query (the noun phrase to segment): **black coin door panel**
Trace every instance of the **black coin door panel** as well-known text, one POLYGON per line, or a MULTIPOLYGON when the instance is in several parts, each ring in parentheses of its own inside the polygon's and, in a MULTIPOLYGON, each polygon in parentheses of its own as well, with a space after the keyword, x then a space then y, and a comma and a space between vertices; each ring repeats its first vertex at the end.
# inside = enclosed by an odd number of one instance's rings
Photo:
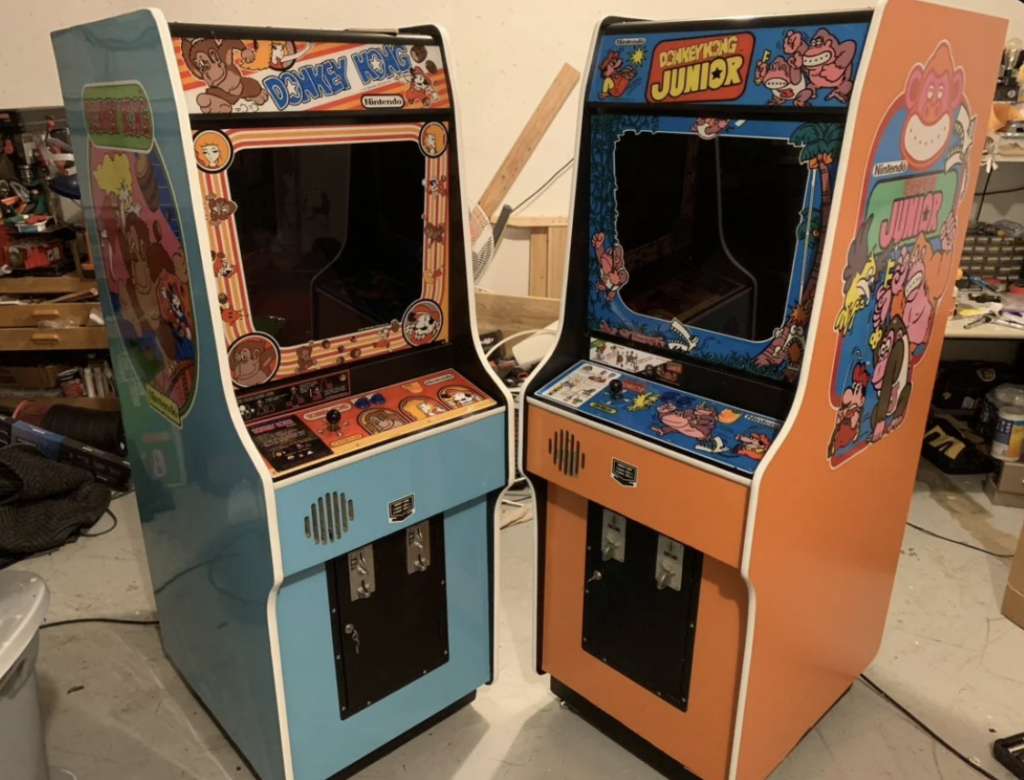
POLYGON ((341 717, 348 718, 447 662, 449 649, 444 546, 444 518, 437 516, 393 533, 371 544, 335 559, 328 564, 328 569, 341 717))
POLYGON ((588 514, 587 543, 582 647, 589 653, 635 682, 683 711, 687 709, 703 556, 700 552, 662 535, 648 527, 591 503, 588 514))

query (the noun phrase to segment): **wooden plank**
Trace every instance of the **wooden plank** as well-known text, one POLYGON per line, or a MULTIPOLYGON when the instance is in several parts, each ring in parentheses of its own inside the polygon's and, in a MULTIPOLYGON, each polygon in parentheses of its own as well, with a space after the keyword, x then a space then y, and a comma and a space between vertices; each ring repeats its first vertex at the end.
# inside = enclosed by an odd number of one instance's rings
POLYGON ((529 295, 536 297, 547 297, 548 257, 548 234, 546 230, 538 229, 532 232, 530 238, 529 271, 529 295))
POLYGON ((53 350, 100 350, 108 348, 108 339, 105 327, 74 327, 59 329, 27 328, 14 328, 0 329, 0 351, 53 350))
POLYGON ((0 328, 35 328, 40 321, 59 319, 72 321, 76 326, 85 326, 91 311, 99 308, 99 303, 74 303, 52 304, 48 302, 34 304, 0 305, 0 328))
POLYGON ((523 129, 478 202, 485 214, 492 214, 502 205, 509 191, 552 122, 580 80, 580 72, 569 64, 565 63, 523 129))
POLYGON ((60 294, 87 290, 96 286, 96 279, 79 279, 74 273, 56 277, 30 277, 6 278, 0 279, 0 294, 60 294))
POLYGON ((53 403, 57 405, 62 405, 106 411, 120 411, 120 406, 118 398, 88 398, 84 397, 74 398, 68 398, 61 396, 39 396, 35 397, 23 396, 0 396, 0 406, 9 407, 15 407, 23 401, 28 400, 53 403))
POLYGON ((568 216, 536 216, 526 215, 524 216, 511 216, 506 225, 510 228, 539 228, 566 227, 568 224, 568 216))
POLYGON ((500 330, 506 335, 530 329, 543 329, 560 318, 560 301, 541 297, 508 295, 478 291, 475 296, 479 330, 482 332, 500 330))
POLYGON ((547 297, 561 299, 568 236, 567 227, 551 227, 548 231, 548 260, 547 283, 547 297))

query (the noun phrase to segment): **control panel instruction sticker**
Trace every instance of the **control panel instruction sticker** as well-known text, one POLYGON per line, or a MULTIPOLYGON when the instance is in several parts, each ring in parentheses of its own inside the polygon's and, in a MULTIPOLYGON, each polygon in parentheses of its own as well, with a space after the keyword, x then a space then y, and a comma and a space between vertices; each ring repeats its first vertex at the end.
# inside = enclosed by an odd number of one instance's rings
POLYGON ((399 523, 403 522, 415 514, 415 494, 411 494, 388 503, 388 517, 390 523, 399 523))
POLYGON ((616 482, 625 487, 636 488, 638 479, 638 467, 613 457, 612 461, 611 476, 616 482))

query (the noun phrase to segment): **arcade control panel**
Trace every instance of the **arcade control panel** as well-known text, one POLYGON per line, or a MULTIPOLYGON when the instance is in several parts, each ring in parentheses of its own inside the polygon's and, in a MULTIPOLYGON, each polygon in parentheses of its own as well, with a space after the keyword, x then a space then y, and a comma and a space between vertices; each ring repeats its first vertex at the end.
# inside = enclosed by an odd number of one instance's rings
POLYGON ((353 396, 350 392, 347 372, 288 384, 239 396, 239 406, 248 431, 275 479, 406 435, 496 406, 495 402, 455 370, 446 370, 353 396))
POLYGON ((752 474, 769 449, 781 425, 778 420, 733 407, 653 381, 648 378, 625 373, 588 361, 581 361, 538 391, 538 397, 583 415, 702 460, 747 475, 752 474))

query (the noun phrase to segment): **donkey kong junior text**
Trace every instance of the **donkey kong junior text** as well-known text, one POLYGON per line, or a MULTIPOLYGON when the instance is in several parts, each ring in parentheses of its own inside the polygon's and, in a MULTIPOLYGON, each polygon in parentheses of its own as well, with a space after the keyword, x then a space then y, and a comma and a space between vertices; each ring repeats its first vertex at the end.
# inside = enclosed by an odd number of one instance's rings
POLYGON ((650 101, 660 102, 703 93, 724 90, 735 93, 718 99, 732 99, 742 94, 754 38, 748 33, 743 33, 686 41, 668 41, 658 45, 655 50, 649 90, 650 101))

